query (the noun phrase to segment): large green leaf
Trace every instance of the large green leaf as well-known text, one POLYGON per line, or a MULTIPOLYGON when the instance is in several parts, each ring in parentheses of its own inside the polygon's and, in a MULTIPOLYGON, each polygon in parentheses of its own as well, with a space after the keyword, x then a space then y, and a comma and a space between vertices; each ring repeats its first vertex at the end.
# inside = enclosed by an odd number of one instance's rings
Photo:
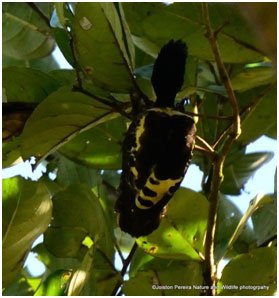
POLYGON ((3 249, 2 253, 3 261, 3 282, 4 286, 10 283, 19 273, 28 252, 30 251, 33 241, 46 230, 51 219, 52 209, 52 203, 48 192, 44 185, 39 182, 26 181, 20 178, 11 178, 3 180, 3 217, 2 221, 3 225, 3 249))
MULTIPOLYGON (((124 8, 127 19, 134 37, 134 42, 142 49, 155 57, 161 45, 170 39, 183 39, 188 43, 190 55, 206 60, 213 60, 213 55, 208 41, 204 35, 204 23, 202 17, 201 3, 175 3, 171 5, 164 5, 157 3, 148 4, 144 3, 125 3, 124 8), (168 24, 162 31, 162 24, 168 24)), ((233 6, 221 4, 210 4, 210 16, 213 22, 213 25, 217 28, 221 26, 225 23, 228 23, 218 35, 218 41, 223 61, 226 62, 236 63, 261 60, 263 56, 255 46, 257 40, 249 29, 246 23, 240 16, 233 6)))
POLYGON ((50 55, 43 58, 39 58, 30 60, 19 60, 8 56, 3 54, 2 57, 2 68, 7 67, 18 66, 25 67, 27 66, 33 69, 35 69, 46 72, 49 71, 59 68, 59 66, 53 55, 50 55))
POLYGON ((51 93, 59 88, 60 84, 53 78, 47 74, 35 69, 19 67, 11 67, 7 68, 4 68, 2 73, 3 77, 3 87, 5 91, 6 97, 7 102, 22 102, 39 103, 51 93))
POLYGON ((224 173, 224 180, 221 185, 220 189, 223 193, 233 195, 239 195, 245 184, 262 165, 270 161, 273 157, 273 152, 261 152, 244 154, 240 152, 235 152, 237 153, 233 154, 228 162, 225 163, 224 170, 223 175, 224 173))
POLYGON ((50 153, 54 151, 72 139, 80 133, 112 118, 116 117, 117 113, 110 110, 103 104, 98 103, 92 98, 78 92, 69 91, 67 88, 62 88, 53 93, 42 102, 37 107, 26 123, 25 127, 22 134, 22 139, 21 146, 23 159, 27 159, 34 155, 37 159, 36 162, 39 162, 50 153))
POLYGON ((127 281, 124 282, 123 291, 125 295, 139 296, 174 296, 172 295, 179 296, 198 295, 202 292, 199 288, 202 284, 203 279, 202 276, 202 270, 201 265, 197 262, 185 262, 159 259, 154 262, 151 261, 148 267, 144 270, 139 272, 133 277, 127 281), (195 285, 198 288, 194 288, 195 285))
POLYGON ((218 294, 223 296, 234 296, 239 295, 243 296, 266 295, 274 295, 276 288, 276 249, 273 247, 262 248, 256 249, 246 254, 239 255, 230 261, 223 270, 221 279, 218 284, 219 288, 218 294), (231 290, 228 286, 232 286, 231 290))
POLYGON ((240 92, 260 86, 274 83, 276 79, 275 76, 274 68, 270 64, 269 66, 265 66, 253 67, 245 68, 240 72, 231 77, 231 83, 234 90, 240 92))
POLYGON ((109 257, 111 257, 113 248, 112 239, 112 232, 109 228, 105 219, 104 212, 98 198, 97 198, 86 184, 77 184, 79 183, 71 185, 67 188, 55 194, 53 198, 53 219, 50 226, 45 234, 45 243, 49 251, 54 255, 58 257, 78 257, 86 251, 86 246, 82 244, 88 234, 92 239, 96 241, 96 245, 109 257))
POLYGON ((95 187, 99 184, 101 180, 100 176, 99 171, 82 165, 74 162, 63 156, 59 154, 58 159, 54 166, 57 171, 56 181, 60 186, 64 187, 64 188, 76 183, 85 183, 91 188, 95 187))
POLYGON ((121 168, 121 144, 124 134, 126 131, 126 123, 123 117, 119 117, 101 124, 79 135, 71 141, 61 147, 59 151, 70 159, 80 163, 94 168, 105 169, 117 169, 121 168))
POLYGON ((208 211, 208 203, 205 197, 202 195, 189 189, 184 188, 180 188, 175 194, 168 205, 167 214, 164 216, 158 229, 148 236, 138 238, 137 241, 138 245, 148 253, 157 257, 165 258, 182 259, 201 260, 201 256, 199 254, 203 255, 203 244, 206 226, 208 211))
MULTIPOLYGON (((218 210, 217 224, 217 228, 215 252, 215 259, 219 259, 223 255, 232 236, 238 224, 242 217, 242 214, 238 207, 226 197, 220 194, 220 200, 218 210)), ((251 228, 248 224, 241 233, 238 238, 229 252, 230 256, 241 253, 248 252, 252 245, 256 245, 255 241, 255 237, 251 228)))
MULTIPOLYGON (((272 237, 277 235, 277 210, 275 200, 274 201, 270 203, 263 206, 254 212, 251 217, 252 219, 254 229, 257 239, 258 246, 264 243, 272 237)), ((270 200, 272 200, 272 196, 270 196, 270 200)))
POLYGON ((260 99, 245 118, 242 123, 242 133, 238 139, 245 144, 247 144, 255 140, 261 136, 265 134, 266 135, 272 135, 276 137, 277 109, 277 99, 276 92, 275 88, 273 88, 263 96, 260 99))
POLYGON ((78 3, 76 7, 75 17, 73 26, 75 45, 78 61, 84 72, 91 77, 93 83, 105 89, 116 92, 130 92, 134 87, 134 79, 132 73, 134 66, 134 53, 133 46, 128 28, 125 23, 125 19, 121 13, 121 20, 114 3, 88 3, 78 3))
MULTIPOLYGON (((3 26, 3 53, 8 56, 19 59, 29 60, 46 56, 50 54, 54 47, 54 41, 50 34, 50 28, 38 14, 29 7, 27 3, 5 3, 3 10, 3 18, 2 22, 3 26)), ((40 5, 40 9, 44 10, 48 10, 50 4, 46 3, 40 5)))

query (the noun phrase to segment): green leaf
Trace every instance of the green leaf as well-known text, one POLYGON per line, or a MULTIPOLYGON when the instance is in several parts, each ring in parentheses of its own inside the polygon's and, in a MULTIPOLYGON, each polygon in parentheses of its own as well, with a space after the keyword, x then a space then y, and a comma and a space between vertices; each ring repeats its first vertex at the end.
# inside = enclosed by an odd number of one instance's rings
POLYGON ((236 74, 231 77, 231 82, 232 86, 235 91, 242 92, 259 86, 264 85, 275 83, 276 77, 275 79, 275 74, 274 69, 271 65, 268 67, 262 67, 244 68, 243 71, 236 74))
POLYGON ((3 86, 8 102, 18 102, 39 103, 54 91, 60 87, 59 83, 47 74, 35 69, 19 67, 10 67, 3 69, 3 86))
POLYGON ((224 180, 221 185, 220 191, 224 193, 232 195, 239 195, 241 191, 246 183, 261 166, 270 161, 273 157, 273 152, 267 152, 249 153, 244 155, 240 152, 237 152, 231 156, 229 161, 225 163, 224 170, 223 175, 224 173, 224 180))
MULTIPOLYGON (((272 203, 264 205, 253 213, 251 217, 252 219, 254 229, 257 239, 258 246, 264 243, 273 236, 275 236, 277 232, 277 209, 274 201, 272 203)), ((272 196, 270 196, 271 201, 272 200, 272 196)))
POLYGON ((51 219, 52 207, 52 203, 46 188, 42 183, 26 181, 20 178, 3 179, 3 217, 2 221, 3 225, 3 282, 4 286, 12 282, 22 269, 22 266, 26 256, 29 251, 34 240, 46 230, 51 219))
POLYGON ((60 50, 70 65, 74 66, 74 61, 70 44, 71 43, 69 33, 65 30, 61 28, 53 28, 53 29, 55 40, 60 50))
POLYGON ((179 296, 198 295, 201 293, 201 289, 195 289, 192 285, 200 286, 203 282, 201 265, 197 262, 188 262, 165 260, 159 259, 161 260, 156 260, 155 264, 151 261, 149 265, 151 268, 138 272, 136 276, 124 282, 123 291, 125 295, 138 296, 138 295, 143 296, 179 296))
POLYGON ((2 145, 2 167, 5 168, 9 167, 10 166, 21 156, 20 149, 20 142, 19 138, 16 137, 11 140, 7 142, 3 142, 2 145))
POLYGON ((3 54, 2 59, 2 68, 15 66, 28 67, 42 71, 46 72, 59 68, 59 66, 53 55, 50 55, 43 58, 34 59, 30 60, 20 60, 7 56, 3 54))
POLYGON ((71 258, 66 258, 60 257, 58 258, 51 254, 47 248, 46 247, 44 243, 40 243, 33 248, 32 247, 32 252, 36 254, 37 259, 43 263, 46 267, 47 268, 47 272, 56 272, 60 270, 65 271, 69 270, 67 269, 71 269, 73 270, 77 269, 80 264, 80 263, 77 259, 71 258))
MULTIPOLYGON (((158 52, 158 48, 171 39, 182 39, 187 42, 189 49, 189 54, 204 60, 213 60, 213 57, 210 45, 204 34, 204 28, 200 3, 175 3, 170 5, 138 3, 125 3, 124 8, 127 20, 130 26, 131 31, 134 36, 134 42, 143 50, 154 56, 158 52), (162 20, 166 25, 162 31, 162 20)), ((209 6, 210 10, 210 17, 216 29, 226 23, 227 25, 218 33, 218 42, 223 61, 232 63, 251 62, 262 60, 263 55, 255 46, 257 39, 234 7, 230 5, 218 4, 213 3, 209 6)))
POLYGON ((271 134, 276 135, 276 131, 277 115, 276 111, 277 101, 276 91, 274 87, 270 91, 260 98, 256 104, 245 118, 242 123, 242 132, 238 140, 246 144, 252 142, 264 134, 267 135, 271 134))
POLYGON ((42 102, 37 107, 26 123, 22 135, 21 145, 22 155, 25 160, 35 155, 37 164, 50 153, 55 151, 64 144, 72 139, 80 133, 110 119, 116 117, 117 113, 110 110, 103 104, 98 103, 92 98, 80 93, 67 90, 67 88, 62 88, 53 93, 42 102))
POLYGON ((30 278, 26 277, 26 272, 20 274, 17 279, 12 282, 9 286, 4 288, 3 291, 3 296, 32 296, 34 295, 34 291, 37 289, 40 284, 41 280, 41 278, 30 278))
POLYGON ((64 188, 76 183, 85 183, 91 188, 95 187, 99 184, 101 179, 98 171, 87 167, 82 165, 78 163, 73 162, 62 155, 59 155, 59 158, 57 164, 57 175, 56 182, 64 188))
POLYGON ((239 296, 237 295, 245 296, 274 295, 276 290, 276 249, 273 247, 262 248, 256 249, 246 254, 239 255, 230 261, 223 270, 221 279, 218 283, 219 291, 218 295, 225 296, 239 296), (232 285, 236 287, 236 289, 226 289, 223 287, 228 285, 232 285))
POLYGON ((261 194, 258 194, 254 199, 250 201, 250 204, 248 208, 238 223, 238 224, 233 233, 227 245, 225 254, 223 256, 224 259, 226 253, 230 251, 231 248, 239 237, 240 235, 246 227, 247 223, 248 220, 255 211, 262 206, 271 202, 272 199, 268 196, 265 196, 261 194))
POLYGON ((175 194, 168 205, 167 214, 164 216, 158 229, 148 236, 138 238, 137 241, 138 245, 146 252, 157 257, 187 260, 201 260, 201 256, 199 254, 203 255, 203 243, 206 227, 208 208, 208 203, 205 197, 202 195, 189 189, 184 188, 180 188, 175 194))
POLYGON ((83 70, 92 80, 95 85, 114 92, 129 92, 133 89, 134 79, 132 73, 134 67, 133 63, 134 57, 133 45, 123 16, 120 18, 115 7, 114 3, 99 3, 78 3, 76 7, 75 17, 73 26, 75 46, 77 53, 78 61, 83 70))
MULTIPOLYGON (((50 34, 50 28, 37 13, 32 10, 26 3, 5 3, 2 22, 3 26, 3 53, 8 56, 18 59, 23 59, 27 60, 44 57, 50 54, 54 47, 54 41, 50 34)), ((43 3, 45 4, 39 8, 48 9, 49 5, 48 3, 43 3)))
POLYGON ((34 295, 35 296, 66 296, 67 288, 70 279, 72 274, 71 271, 63 270, 59 270, 55 272, 50 274, 46 279, 40 286, 34 295))
MULTIPOLYGON (((220 198, 218 210, 217 225, 216 243, 215 252, 215 259, 218 260, 224 253, 227 248, 228 243, 232 236, 236 228, 242 217, 242 214, 235 204, 229 200, 226 196, 219 194, 220 198)), ((255 237, 249 225, 247 225, 241 233, 230 251, 230 256, 241 253, 248 252, 251 246, 255 244, 255 237)))
POLYGON ((53 78, 61 85, 74 85, 76 79, 76 75, 75 70, 69 69, 57 69, 50 71, 48 74, 53 78))
POLYGON ((117 169, 121 168, 121 144, 124 134, 126 131, 126 122, 122 116, 117 118, 103 123, 87 131, 82 133, 59 149, 59 151, 70 159, 74 161, 90 167, 101 169, 117 169))
POLYGON ((109 257, 112 255, 113 248, 112 233, 105 219, 102 207, 98 199, 86 184, 72 184, 67 188, 55 194, 53 198, 53 219, 50 226, 45 234, 45 245, 52 254, 57 257, 72 257, 77 258, 88 249, 82 243, 85 237, 89 235, 102 251, 109 257))

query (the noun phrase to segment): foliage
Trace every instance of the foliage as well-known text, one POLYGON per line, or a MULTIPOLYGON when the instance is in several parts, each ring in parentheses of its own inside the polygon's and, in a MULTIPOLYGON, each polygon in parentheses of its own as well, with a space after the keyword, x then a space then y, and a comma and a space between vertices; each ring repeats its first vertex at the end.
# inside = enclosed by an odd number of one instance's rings
MULTIPOLYGON (((223 134, 231 124, 231 108, 208 41, 205 35, 200 3, 176 3, 169 5, 157 3, 8 3, 3 4, 3 166, 9 167, 20 158, 27 160, 34 156, 37 165, 43 161, 47 170, 36 183, 16 177, 3 180, 3 295, 110 295, 117 283, 122 284, 121 292, 126 295, 201 295, 203 282, 204 239, 209 208, 208 196, 213 159, 195 150, 193 161, 204 174, 201 193, 181 187, 170 201, 167 212, 159 228, 150 235, 136 240, 139 247, 131 261, 127 278, 124 282, 120 273, 115 267, 115 255, 129 252, 133 239, 119 231, 113 208, 117 195, 121 165, 121 143, 131 115, 132 103, 143 109, 155 99, 150 80, 154 60, 161 46, 171 39, 182 39, 187 43, 189 50, 184 86, 177 97, 177 102, 188 96, 192 103, 185 110, 198 112, 197 134, 217 151, 222 148, 223 134), (22 266, 29 253, 34 253, 45 266, 45 272, 39 277, 33 276, 22 266), (60 69, 52 54, 57 45, 73 69, 60 69), (44 234, 42 243, 32 248, 35 238, 44 234)), ((276 139, 276 78, 273 64, 275 55, 262 38, 267 31, 272 35, 276 30, 276 22, 250 26, 249 17, 259 17, 262 11, 269 11, 272 19, 277 7, 271 3, 251 4, 243 12, 241 4, 211 3, 209 9, 212 26, 219 31, 217 37, 222 59, 228 70, 241 115, 242 133, 226 158, 223 171, 224 179, 220 189, 215 259, 217 263, 225 257, 227 263, 218 282, 218 295, 272 295, 276 289, 276 251, 272 241, 276 236, 276 193, 267 195, 251 207, 243 216, 234 203, 227 199, 227 195, 240 195, 247 182, 261 166, 272 158, 270 151, 246 153, 246 146, 264 135, 276 139), (245 225, 251 216, 254 228, 245 225), (258 290, 248 286, 267 286, 258 290), (232 290, 225 285, 236 285, 232 290)))

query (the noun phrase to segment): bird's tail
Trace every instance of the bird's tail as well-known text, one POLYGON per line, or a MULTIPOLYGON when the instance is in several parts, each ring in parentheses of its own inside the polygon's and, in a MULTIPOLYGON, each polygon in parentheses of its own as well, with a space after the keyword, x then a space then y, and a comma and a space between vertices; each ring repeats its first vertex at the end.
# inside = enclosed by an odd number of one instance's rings
POLYGON ((171 39, 167 44, 162 47, 160 52, 155 62, 151 79, 152 84, 157 97, 156 106, 165 107, 174 107, 174 100, 177 93, 181 88, 183 84, 184 79, 185 67, 187 55, 187 47, 185 43, 180 40, 175 41, 171 39))

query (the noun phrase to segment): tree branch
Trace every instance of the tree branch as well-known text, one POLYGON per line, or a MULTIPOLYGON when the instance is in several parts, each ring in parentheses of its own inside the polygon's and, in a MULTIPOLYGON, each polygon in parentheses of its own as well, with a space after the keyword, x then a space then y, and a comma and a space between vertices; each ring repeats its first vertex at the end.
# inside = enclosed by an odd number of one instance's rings
POLYGON ((221 80, 225 87, 231 107, 233 116, 231 130, 224 142, 214 162, 212 178, 208 200, 209 200, 209 210, 207 228, 205 242, 205 250, 204 273, 203 272, 204 279, 204 283, 208 288, 205 293, 207 295, 216 295, 215 285, 216 287, 216 267, 214 259, 214 246, 216 226, 218 205, 219 201, 219 190, 223 177, 223 167, 225 159, 230 150, 233 143, 241 133, 239 111, 237 102, 229 77, 222 60, 216 38, 217 33, 213 31, 210 22, 208 8, 208 4, 203 2, 202 9, 206 31, 205 35, 208 40, 212 50, 218 69, 221 80))
MULTIPOLYGON (((128 266, 129 266, 132 259, 135 253, 138 246, 136 242, 133 245, 131 250, 128 256, 125 260, 123 264, 123 266, 120 273, 122 277, 123 278, 126 273, 128 266)), ((115 296, 117 293, 122 283, 122 281, 118 281, 113 290, 111 294, 111 296, 115 296)))

